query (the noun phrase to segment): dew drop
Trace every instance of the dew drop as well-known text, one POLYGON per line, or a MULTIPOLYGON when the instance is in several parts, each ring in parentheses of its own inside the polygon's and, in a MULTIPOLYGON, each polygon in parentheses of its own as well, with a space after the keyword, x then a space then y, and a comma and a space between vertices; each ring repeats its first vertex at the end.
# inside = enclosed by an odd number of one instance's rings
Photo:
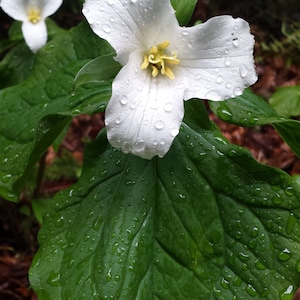
POLYGON ((266 268, 266 267, 258 258, 255 262, 255 267, 259 270, 265 270, 266 268))
POLYGON ((55 287, 59 286, 60 280, 60 273, 56 273, 56 272, 52 270, 49 275, 49 278, 48 276, 47 282, 50 286, 55 287))
POLYGON ((173 110, 173 104, 170 102, 169 102, 165 104, 164 108, 165 112, 172 112, 173 110))
POLYGON ((233 115, 231 111, 227 106, 223 105, 224 106, 220 106, 217 110, 218 116, 224 121, 230 121, 232 119, 233 115))
POLYGON ((136 102, 132 101, 129 106, 130 108, 130 109, 134 110, 136 107, 136 102))
POLYGON ((238 256, 240 259, 240 260, 245 261, 249 260, 250 256, 248 254, 241 252, 240 253, 239 251, 238 256))
POLYGON ((232 87, 232 84, 228 82, 229 83, 226 83, 225 87, 229 89, 232 87))
POLYGON ((135 143, 134 144, 133 146, 135 151, 139 152, 144 150, 145 148, 145 142, 143 141, 139 141, 135 143))
POLYGON ((243 91, 240 87, 235 87, 233 91, 233 92, 235 96, 239 96, 242 95, 243 91))
POLYGON ((247 293, 252 297, 253 297, 257 296, 257 292, 254 287, 250 284, 248 284, 246 288, 247 293))
POLYGON ((197 74, 195 78, 197 79, 195 80, 200 80, 202 78, 201 74, 197 74))
POLYGON ((239 42, 238 38, 234 38, 232 41, 232 43, 234 47, 238 47, 239 46, 239 42))
POLYGON ((223 77, 222 76, 218 76, 216 80, 217 83, 219 84, 223 82, 223 77))
POLYGON ((225 61, 225 66, 229 67, 231 64, 231 60, 228 58, 226 58, 225 61))
POLYGON ((206 97, 208 100, 212 100, 216 101, 221 100, 221 97, 219 93, 217 92, 219 91, 213 90, 209 91, 206 95, 206 97))
POLYGON ((102 28, 102 30, 106 33, 110 33, 111 29, 109 25, 108 24, 104 24, 102 28))
POLYGON ((241 65, 239 70, 240 72, 241 77, 244 78, 248 75, 248 67, 245 65, 241 65))
POLYGON ((163 129, 165 124, 164 123, 164 122, 160 120, 161 121, 157 121, 155 124, 155 128, 159 130, 162 130, 163 129))
POLYGON ((124 95, 120 98, 120 102, 122 105, 126 105, 128 103, 128 99, 126 95, 124 95))
POLYGON ((257 237, 259 233, 259 229, 257 227, 253 227, 253 228, 251 232, 251 236, 253 237, 257 237))
POLYGON ((170 131, 172 137, 176 137, 178 135, 179 131, 178 129, 172 129, 171 132, 170 131))
POLYGON ((292 255, 289 249, 286 248, 284 249, 280 252, 279 252, 277 256, 278 256, 278 259, 282 261, 286 261, 290 259, 292 255))
POLYGON ((121 120, 118 116, 115 121, 115 122, 117 125, 121 123, 121 120))
POLYGON ((294 229, 295 226, 297 222, 297 219, 292 215, 291 214, 288 218, 286 228, 286 232, 289 234, 291 234, 294 229))
POLYGON ((180 83, 177 85, 177 89, 184 89, 185 88, 185 84, 184 83, 180 83))
POLYGON ((106 281, 109 282, 111 281, 112 277, 111 272, 111 268, 110 268, 106 275, 106 281))
POLYGON ((143 89, 143 87, 140 83, 137 87, 137 89, 140 93, 143 89))
POLYGON ((275 195, 272 199, 273 204, 278 205, 280 205, 282 202, 282 200, 279 194, 275 194, 275 195))
POLYGON ((236 286, 241 286, 243 282, 241 278, 237 276, 236 276, 233 281, 233 285, 236 286))
POLYGON ((85 7, 83 7, 82 12, 84 15, 89 13, 89 9, 85 7))
POLYGON ((9 182, 12 176, 11 174, 7 174, 2 177, 2 182, 7 183, 9 182))
POLYGON ((292 296, 293 292, 294 289, 292 285, 289 285, 287 288, 280 293, 280 300, 290 300, 292 296))
POLYGON ((293 187, 287 187, 284 191, 287 196, 294 196, 293 189, 293 187))

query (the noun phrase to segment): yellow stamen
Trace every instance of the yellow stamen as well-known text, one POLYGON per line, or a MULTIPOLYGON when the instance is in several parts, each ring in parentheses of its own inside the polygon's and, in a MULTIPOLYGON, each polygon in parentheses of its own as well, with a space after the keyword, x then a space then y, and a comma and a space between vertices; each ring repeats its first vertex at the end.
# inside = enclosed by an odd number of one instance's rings
POLYGON ((176 77, 172 71, 166 64, 171 64, 175 65, 180 63, 180 61, 177 57, 177 53, 176 52, 172 52, 170 56, 165 54, 164 51, 170 44, 170 42, 166 41, 156 46, 154 46, 149 50, 148 54, 144 56, 143 61, 141 65, 141 69, 147 69, 150 64, 152 71, 152 76, 154 77, 158 76, 159 72, 163 75, 164 75, 172 80, 176 77))
POLYGON ((35 8, 30 8, 28 12, 28 21, 34 24, 38 23, 41 19, 41 17, 40 10, 35 8))

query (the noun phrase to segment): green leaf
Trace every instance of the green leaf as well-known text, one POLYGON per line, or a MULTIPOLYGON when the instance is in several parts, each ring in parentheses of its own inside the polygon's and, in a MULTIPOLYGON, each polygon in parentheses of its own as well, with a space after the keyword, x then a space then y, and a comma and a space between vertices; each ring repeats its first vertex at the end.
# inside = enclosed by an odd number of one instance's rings
POLYGON ((209 105, 213 112, 222 120, 226 122, 242 126, 249 127, 268 124, 272 124, 282 138, 290 147, 299 158, 300 156, 300 122, 295 120, 287 119, 278 115, 276 111, 263 99, 249 90, 246 90, 243 95, 229 100, 218 102, 210 102, 209 105))
MULTIPOLYGON (((0 88, 3 88, 18 84, 24 81, 31 74, 33 67, 35 58, 35 54, 30 50, 24 40, 22 33, 21 27, 22 23, 16 20, 12 25, 9 31, 9 36, 10 40, 3 44, 3 47, 13 47, 2 60, 0 63, 0 88)), ((55 36, 63 33, 65 31, 60 28, 52 21, 48 18, 46 21, 48 33, 48 39, 50 42, 53 38, 55 36)), ((1 43, 0 45, 0 52, 1 50, 1 43)))
POLYGON ((299 250, 300 234, 300 187, 285 172, 258 164, 246 150, 229 143, 209 120, 201 100, 186 102, 186 116, 179 135, 171 149, 163 159, 144 160, 134 156, 122 154, 107 143, 105 130, 87 149, 82 176, 76 184, 57 195, 45 217, 39 236, 40 249, 34 259, 30 272, 30 280, 40 300, 81 299, 190 299, 291 299, 300 281, 300 254, 299 250))
POLYGON ((271 105, 276 112, 281 115, 288 118, 292 116, 299 116, 300 114, 300 86, 291 86, 289 87, 284 87, 278 88, 278 90, 273 94, 269 100, 270 105, 271 105))
POLYGON ((195 7, 197 3, 197 0, 171 0, 172 5, 174 8, 176 12, 176 16, 178 21, 181 26, 186 25, 187 25, 191 18, 194 11, 195 7))
POLYGON ((120 64, 114 60, 115 53, 111 53, 113 54, 104 55, 96 58, 92 60, 82 67, 77 74, 74 81, 74 87, 75 91, 81 85, 94 82, 98 83, 102 83, 106 81, 111 80, 117 75, 121 68, 120 64))
POLYGON ((25 179, 30 170, 47 148, 66 126, 72 116, 84 113, 92 114, 104 110, 105 106, 111 95, 111 82, 104 82, 100 85, 95 86, 91 85, 87 88, 79 88, 74 94, 73 89, 73 81, 79 70, 91 59, 112 52, 111 47, 104 41, 94 35, 87 24, 83 23, 68 32, 64 32, 58 35, 36 54, 35 61, 31 74, 25 81, 17 85, 0 91, 0 195, 8 200, 17 201, 25 179), (80 38, 85 35, 85 39, 80 38))

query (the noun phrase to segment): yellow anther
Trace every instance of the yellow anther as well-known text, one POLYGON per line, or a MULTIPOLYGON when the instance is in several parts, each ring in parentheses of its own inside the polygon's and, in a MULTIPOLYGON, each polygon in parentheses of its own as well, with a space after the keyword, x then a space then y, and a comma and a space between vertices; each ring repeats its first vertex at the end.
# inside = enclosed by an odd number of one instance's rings
POLYGON ((170 42, 166 41, 162 43, 152 47, 149 51, 148 54, 145 55, 143 59, 143 63, 141 65, 141 69, 147 69, 150 64, 152 71, 152 76, 154 77, 158 76, 159 72, 172 80, 175 78, 174 74, 172 71, 166 64, 171 64, 175 65, 180 63, 180 61, 177 57, 177 56, 176 52, 172 52, 171 55, 165 55, 164 51, 170 44, 170 42))
POLYGON ((40 10, 35 8, 30 8, 28 12, 28 21, 34 24, 38 23, 41 19, 41 17, 40 10))

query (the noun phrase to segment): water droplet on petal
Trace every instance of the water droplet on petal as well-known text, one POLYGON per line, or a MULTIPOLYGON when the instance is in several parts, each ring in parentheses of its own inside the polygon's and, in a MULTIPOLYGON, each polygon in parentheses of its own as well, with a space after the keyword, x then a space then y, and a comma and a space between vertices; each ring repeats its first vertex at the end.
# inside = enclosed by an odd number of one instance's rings
POLYGON ((232 43, 234 47, 238 47, 239 46, 239 42, 238 38, 234 38, 232 41, 232 43))
POLYGON ((201 74, 197 74, 195 78, 197 79, 195 80, 200 80, 202 78, 201 74))
POLYGON ((209 91, 206 95, 206 97, 208 100, 212 100, 216 101, 221 100, 221 97, 219 93, 217 92, 219 91, 213 90, 209 91))
POLYGON ((115 121, 116 124, 120 124, 121 122, 121 120, 118 116, 115 121))
POLYGON ((242 95, 243 91, 243 89, 239 87, 235 87, 233 91, 233 92, 235 96, 238 96, 242 95))
POLYGON ((134 110, 136 107, 136 102, 132 101, 129 106, 130 108, 130 109, 134 110))
POLYGON ((229 67, 231 64, 231 60, 228 58, 226 58, 225 61, 225 66, 229 67))
POLYGON ((216 80, 217 83, 219 84, 223 82, 223 77, 222 76, 218 76, 216 80))
POLYGON ((170 101, 169 103, 166 103, 165 107, 164 105, 164 109, 166 112, 170 112, 173 111, 173 105, 170 101))
POLYGON ((109 33, 111 30, 110 26, 108 24, 104 24, 102 28, 103 31, 107 33, 109 33))
POLYGON ((179 129, 172 129, 171 131, 171 135, 172 137, 176 137, 178 135, 179 131, 179 129))
POLYGON ((240 68, 240 74, 242 78, 245 78, 248 74, 248 67, 245 65, 241 65, 240 68))
POLYGON ((121 95, 120 102, 122 105, 126 105, 128 103, 128 99, 126 95, 123 95, 122 97, 121 95))
POLYGON ((229 83, 226 83, 225 87, 229 89, 232 87, 232 84, 228 82, 229 83))
POLYGON ((184 89, 185 88, 185 84, 184 83, 180 83, 177 85, 177 89, 184 89))
POLYGON ((139 141, 135 143, 134 144, 133 146, 135 151, 140 152, 144 150, 145 148, 145 142, 143 141, 139 141))
POLYGON ((155 128, 159 130, 163 129, 164 127, 164 122, 160 120, 161 121, 157 121, 155 124, 155 128))

